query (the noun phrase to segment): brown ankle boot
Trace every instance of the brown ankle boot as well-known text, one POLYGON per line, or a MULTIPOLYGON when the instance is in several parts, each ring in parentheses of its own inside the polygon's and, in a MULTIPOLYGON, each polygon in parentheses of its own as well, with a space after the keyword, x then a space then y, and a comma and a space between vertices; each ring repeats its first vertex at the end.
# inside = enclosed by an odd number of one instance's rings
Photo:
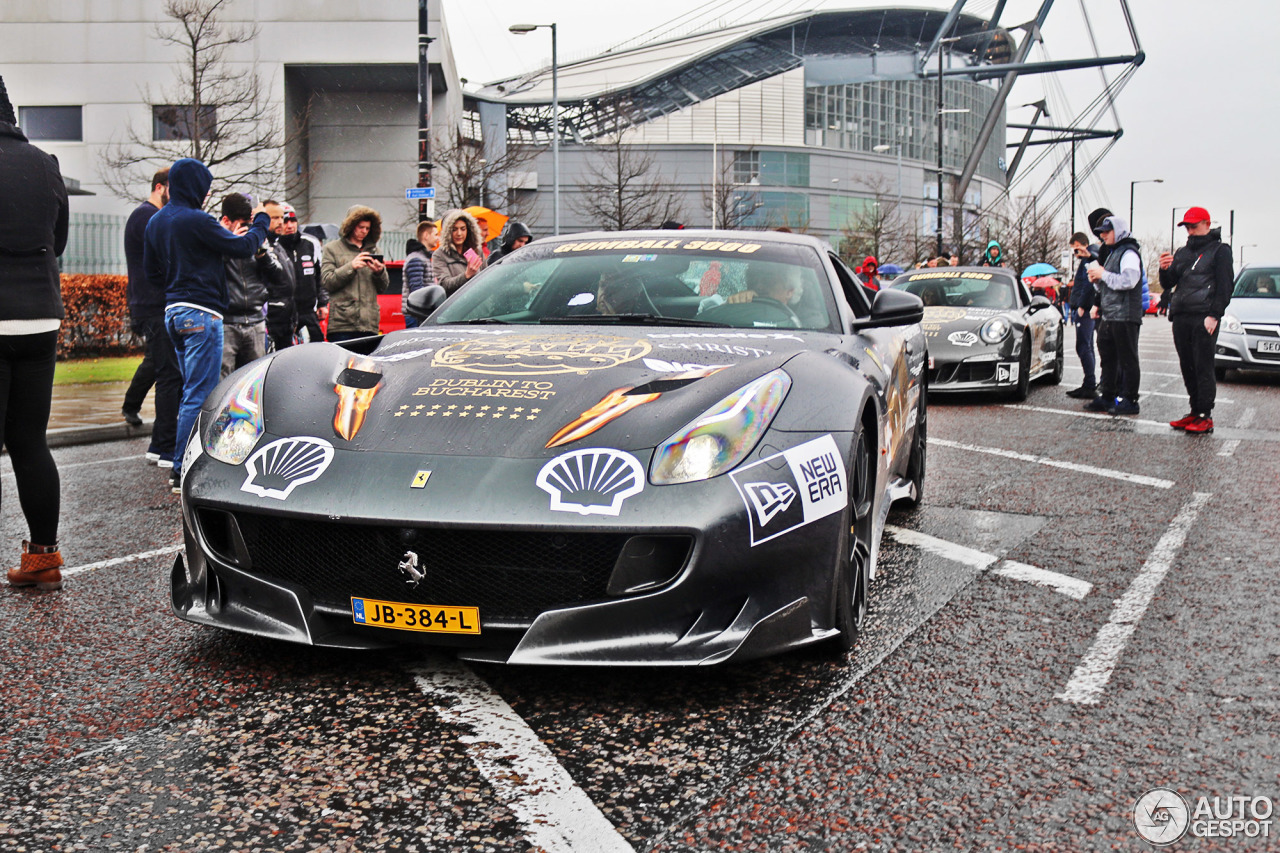
POLYGON ((15 586, 34 586, 42 590, 56 590, 62 588, 63 584, 60 569, 64 565, 61 555, 56 546, 38 546, 23 540, 23 552, 21 556, 20 567, 8 570, 7 577, 9 584, 15 586))

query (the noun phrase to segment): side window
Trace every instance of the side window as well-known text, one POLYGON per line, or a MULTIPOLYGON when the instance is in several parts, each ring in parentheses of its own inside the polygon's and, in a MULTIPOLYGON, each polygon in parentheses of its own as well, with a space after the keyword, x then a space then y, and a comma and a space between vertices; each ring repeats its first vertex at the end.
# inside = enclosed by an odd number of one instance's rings
POLYGON ((870 300, 865 289, 861 283, 836 255, 828 253, 828 257, 835 270, 847 303, 855 317, 867 317, 870 313, 870 300))

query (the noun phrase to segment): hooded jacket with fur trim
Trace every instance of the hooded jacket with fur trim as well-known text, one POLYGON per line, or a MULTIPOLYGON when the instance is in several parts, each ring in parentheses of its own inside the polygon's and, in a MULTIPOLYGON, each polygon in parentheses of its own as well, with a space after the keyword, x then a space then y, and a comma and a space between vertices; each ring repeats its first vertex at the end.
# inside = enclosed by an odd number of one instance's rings
POLYGON ((459 288, 468 280, 466 274, 467 261, 464 255, 468 247, 481 254, 482 239, 479 226, 475 219, 464 210, 457 209, 446 212, 441 223, 441 244, 432 257, 432 268, 436 283, 442 287, 447 294, 451 294, 459 288), (454 248, 451 235, 454 223, 460 219, 465 220, 468 228, 468 236, 460 253, 454 248))
POLYGON ((373 208, 357 205, 349 209, 339 230, 341 237, 324 245, 321 262, 321 281, 329 296, 329 332, 377 334, 379 330, 379 314, 378 293, 389 288, 389 275, 385 268, 379 273, 367 266, 357 269, 352 266, 352 261, 362 252, 377 253, 382 227, 380 215, 373 208), (354 246, 350 241, 355 227, 363 220, 370 221, 370 231, 360 247, 354 246))

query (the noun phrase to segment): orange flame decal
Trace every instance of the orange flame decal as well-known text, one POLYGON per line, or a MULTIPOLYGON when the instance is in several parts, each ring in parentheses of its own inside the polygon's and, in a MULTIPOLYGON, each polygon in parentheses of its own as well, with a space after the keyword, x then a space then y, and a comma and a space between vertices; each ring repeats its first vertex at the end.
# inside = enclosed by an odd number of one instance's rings
POLYGON ((564 426, 554 434, 545 447, 550 448, 567 444, 591 434, 618 417, 639 406, 657 399, 661 394, 655 393, 628 396, 626 392, 631 391, 631 386, 613 390, 598 403, 564 426))
MULTIPOLYGON (((333 423, 334 429, 337 434, 348 441, 353 439, 363 425, 368 410, 374 397, 382 386, 380 381, 371 388, 358 388, 342 385, 335 385, 334 389, 339 398, 333 423)), ((374 363, 354 356, 348 362, 348 368, 369 371, 376 367, 374 363)))

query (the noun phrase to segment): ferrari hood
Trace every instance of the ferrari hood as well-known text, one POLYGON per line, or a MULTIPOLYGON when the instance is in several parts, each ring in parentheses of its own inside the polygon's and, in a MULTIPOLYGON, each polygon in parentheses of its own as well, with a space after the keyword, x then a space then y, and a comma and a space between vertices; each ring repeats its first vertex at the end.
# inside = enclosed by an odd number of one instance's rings
POLYGON ((276 355, 267 372, 261 400, 266 432, 278 436, 303 435, 323 438, 339 449, 482 456, 541 457, 583 447, 606 446, 632 450, 650 449, 739 387, 781 366, 796 353, 813 347, 800 333, 781 331, 670 329, 643 331, 588 328, 521 330, 424 328, 388 335, 368 356, 328 343, 289 348, 276 355))

